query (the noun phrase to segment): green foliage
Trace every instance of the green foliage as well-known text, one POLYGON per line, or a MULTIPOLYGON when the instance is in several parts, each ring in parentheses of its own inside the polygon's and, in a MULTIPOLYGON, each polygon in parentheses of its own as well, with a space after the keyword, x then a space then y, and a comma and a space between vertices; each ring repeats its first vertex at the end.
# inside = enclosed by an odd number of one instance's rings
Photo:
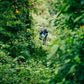
POLYGON ((11 84, 11 83, 16 84, 20 83, 25 84, 30 84, 34 83, 37 84, 38 83, 43 84, 44 82, 44 84, 50 81, 50 78, 53 77, 52 70, 43 65, 42 66, 42 61, 36 61, 32 59, 30 61, 30 59, 23 63, 21 61, 19 65, 15 60, 17 59, 11 59, 7 61, 9 62, 5 64, 0 63, 0 83, 3 84, 7 83, 8 84, 10 83, 11 84))
POLYGON ((77 29, 77 27, 74 31, 66 29, 59 31, 61 29, 57 30, 60 32, 57 33, 57 37, 54 43, 54 44, 51 49, 50 55, 48 56, 50 60, 52 60, 49 66, 51 67, 55 67, 56 69, 59 68, 58 72, 55 73, 55 76, 53 80, 55 81, 55 83, 67 84, 68 81, 68 84, 72 83, 73 84, 82 84, 84 79, 84 75, 83 77, 84 71, 82 69, 84 66, 83 53, 84 55, 84 45, 83 47, 84 43, 84 32, 83 34, 84 30, 82 26, 80 29, 77 29), (53 50, 55 50, 54 52, 53 54, 53 50))
POLYGON ((7 0, 0 0, 0 84, 83 84, 84 76, 84 69, 83 71, 84 65, 84 18, 83 20, 84 14, 84 0, 44 0, 46 1, 40 0, 17 0, 13 1, 7 0), (42 45, 42 41, 39 40, 39 34, 40 26, 44 26, 44 25, 48 27, 48 32, 49 32, 47 45, 42 45))
POLYGON ((67 22, 68 28, 69 26, 72 30, 74 27, 78 27, 84 24, 83 18, 84 16, 84 1, 82 0, 72 0, 74 1, 68 0, 60 0, 55 3, 56 5, 55 9, 56 7, 59 13, 59 10, 61 12, 60 15, 61 13, 66 17, 64 17, 66 24, 67 22))
POLYGON ((60 0, 56 2, 54 2, 52 3, 57 5, 56 6, 58 13, 51 18, 51 22, 50 23, 54 22, 54 25, 56 29, 52 29, 56 32, 53 32, 55 36, 53 39, 54 39, 53 43, 51 48, 50 53, 48 56, 49 62, 49 66, 50 68, 54 68, 55 69, 54 74, 55 72, 55 75, 53 79, 50 80, 51 84, 83 84, 84 76, 83 77, 84 71, 82 69, 84 66, 83 54, 84 50, 84 30, 82 25, 84 25, 83 20, 84 14, 84 10, 83 12, 84 6, 81 4, 84 4, 84 1, 82 0, 72 0, 74 1, 68 0, 60 0))
POLYGON ((8 51, 10 56, 15 57, 23 55, 23 57, 28 58, 30 55, 30 51, 28 49, 29 47, 27 46, 31 46, 30 37, 30 36, 33 37, 33 33, 32 29, 30 32, 27 32, 27 29, 31 29, 31 23, 32 25, 30 18, 31 20, 31 16, 29 16, 29 10, 28 5, 29 5, 27 0, 25 0, 24 3, 23 2, 24 1, 20 1, 21 2, 17 1, 18 2, 13 1, 12 0, 11 5, 9 0, 7 1, 0 1, 1 5, 0 4, 1 17, 0 15, 1 20, 0 25, 0 37, 1 41, 5 44, 3 45, 7 45, 10 47, 6 48, 8 47, 5 48, 6 52, 8 51), (16 6, 17 6, 19 13, 16 13, 16 6), (24 8, 22 7, 22 2, 23 4, 23 6, 26 6, 24 8), (6 10, 4 6, 8 6, 6 8, 8 9, 6 10), (26 1, 27 4, 25 4, 26 1), (18 6, 17 4, 18 3, 18 6))
POLYGON ((6 84, 4 83, 11 84, 31 84, 35 82, 36 83, 44 83, 43 77, 45 80, 45 82, 50 80, 49 77, 51 76, 47 76, 49 68, 48 69, 43 65, 46 65, 46 54, 47 56, 46 50, 42 50, 44 49, 40 46, 38 49, 34 42, 33 31, 34 31, 32 27, 33 27, 32 18, 32 17, 29 12, 30 12, 32 8, 30 8, 32 4, 31 1, 26 0, 22 1, 23 0, 17 0, 17 2, 8 0, 9 1, 4 1, 0 0, 0 13, 1 11, 0 17, 1 21, 0 22, 0 84, 6 84), (18 7, 18 11, 20 12, 16 12, 16 6, 18 7), (43 67, 43 69, 40 68, 43 67), (44 72, 41 71, 43 70, 44 72), (43 75, 40 75, 41 74, 43 75))

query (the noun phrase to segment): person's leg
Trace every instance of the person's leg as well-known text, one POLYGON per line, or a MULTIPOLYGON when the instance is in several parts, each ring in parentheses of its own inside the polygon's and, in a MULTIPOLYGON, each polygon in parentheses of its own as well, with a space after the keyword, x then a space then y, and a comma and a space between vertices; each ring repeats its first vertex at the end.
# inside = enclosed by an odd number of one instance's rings
POLYGON ((43 40, 43 45, 47 44, 46 43, 46 37, 44 37, 43 40))

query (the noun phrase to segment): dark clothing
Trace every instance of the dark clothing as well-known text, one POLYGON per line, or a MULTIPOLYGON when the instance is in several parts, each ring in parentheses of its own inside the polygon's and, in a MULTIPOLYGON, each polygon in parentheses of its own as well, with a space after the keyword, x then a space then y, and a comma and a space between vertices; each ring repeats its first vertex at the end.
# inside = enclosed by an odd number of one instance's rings
POLYGON ((42 36, 43 32, 44 31, 40 30, 39 35, 39 39, 42 39, 42 36))
POLYGON ((49 32, 45 29, 44 28, 44 33, 48 33, 49 32))
POLYGON ((47 37, 48 33, 48 32, 45 28, 43 34, 45 35, 45 39, 47 37))
POLYGON ((44 34, 45 38, 47 37, 48 33, 48 32, 45 28, 44 31, 40 30, 39 35, 39 39, 42 39, 42 34, 44 34))

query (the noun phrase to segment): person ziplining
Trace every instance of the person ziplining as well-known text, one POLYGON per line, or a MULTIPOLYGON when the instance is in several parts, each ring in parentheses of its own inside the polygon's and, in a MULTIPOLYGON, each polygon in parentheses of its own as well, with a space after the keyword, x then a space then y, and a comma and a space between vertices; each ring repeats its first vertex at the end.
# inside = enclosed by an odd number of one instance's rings
POLYGON ((47 44, 46 43, 46 41, 48 34, 48 32, 46 27, 41 27, 39 34, 39 39, 42 40, 43 38, 43 45, 47 44))

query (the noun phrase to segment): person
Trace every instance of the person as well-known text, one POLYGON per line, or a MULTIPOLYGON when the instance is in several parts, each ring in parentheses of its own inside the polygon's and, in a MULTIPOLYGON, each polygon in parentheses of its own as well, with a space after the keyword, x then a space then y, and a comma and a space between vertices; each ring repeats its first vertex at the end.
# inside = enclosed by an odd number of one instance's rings
POLYGON ((46 43, 46 39, 48 34, 47 28, 45 27, 41 27, 41 29, 39 33, 39 38, 41 41, 43 36, 43 45, 47 44, 46 43))

